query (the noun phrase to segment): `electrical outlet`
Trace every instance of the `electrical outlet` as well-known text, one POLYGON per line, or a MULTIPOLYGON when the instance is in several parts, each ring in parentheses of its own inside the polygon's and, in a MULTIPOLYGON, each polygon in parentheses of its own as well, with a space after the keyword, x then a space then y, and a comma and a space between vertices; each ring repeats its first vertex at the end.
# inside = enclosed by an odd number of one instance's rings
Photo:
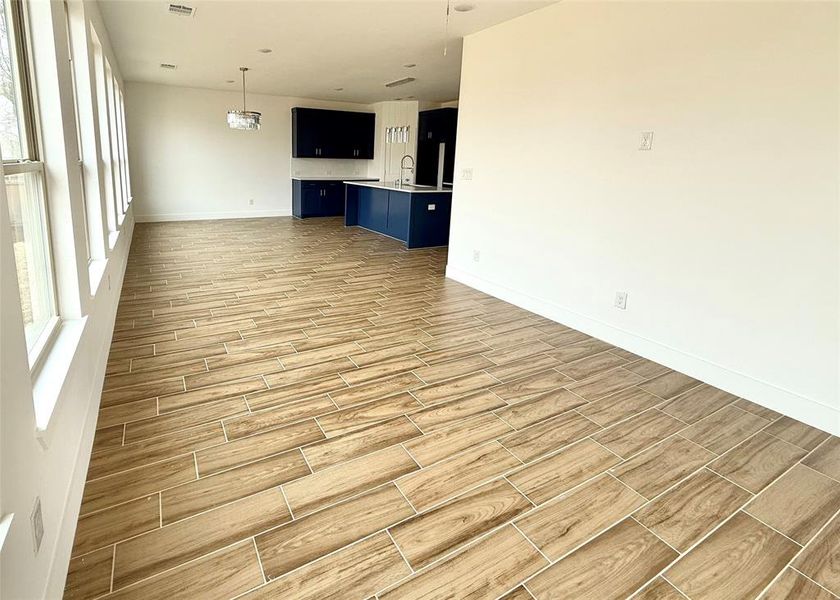
POLYGON ((479 262, 480 260, 480 250, 474 250, 473 253, 473 261, 475 262, 479 262))
POLYGON ((614 306, 622 310, 625 310, 627 306, 627 300, 628 296, 627 292, 618 291, 615 295, 614 306))
POLYGON ((471 168, 466 168, 461 170, 461 179, 464 180, 472 180, 473 178, 473 169, 471 168))
POLYGON ((30 518, 33 537, 34 551, 37 555, 41 545, 44 533, 41 503, 40 497, 36 497, 34 506, 30 518))
POLYGON ((652 149, 652 144, 654 132, 652 131, 643 131, 641 134, 641 139, 639 149, 644 151, 652 149))
POLYGON ((249 199, 249 205, 253 206, 254 204, 254 199, 249 199))
POLYGON ((435 211, 436 209, 436 204, 428 204, 427 207, 428 211, 435 211))

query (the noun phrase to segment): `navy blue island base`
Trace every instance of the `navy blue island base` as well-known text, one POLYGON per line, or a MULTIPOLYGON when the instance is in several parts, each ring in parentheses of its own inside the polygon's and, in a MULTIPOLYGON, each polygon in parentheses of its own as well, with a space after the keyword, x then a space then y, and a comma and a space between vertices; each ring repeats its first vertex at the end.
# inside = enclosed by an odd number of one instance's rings
POLYGON ((448 245, 452 192, 447 190, 441 191, 419 191, 415 188, 398 189, 394 187, 346 183, 345 204, 345 226, 359 226, 404 242, 408 249, 448 245))

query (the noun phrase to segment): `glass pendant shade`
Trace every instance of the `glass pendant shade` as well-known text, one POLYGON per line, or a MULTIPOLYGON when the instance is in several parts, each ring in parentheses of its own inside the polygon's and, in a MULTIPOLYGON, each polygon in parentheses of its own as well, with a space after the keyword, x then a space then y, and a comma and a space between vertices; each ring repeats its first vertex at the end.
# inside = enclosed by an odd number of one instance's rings
POLYGON ((227 121, 228 125, 231 129, 250 130, 260 130, 260 123, 261 113, 253 111, 244 111, 232 110, 227 112, 227 121))
POLYGON ((261 113, 254 111, 247 111, 246 106, 245 81, 245 74, 248 69, 247 67, 239 67, 242 74, 243 102, 243 106, 242 110, 230 110, 227 114, 227 121, 229 128, 234 129, 255 131, 260 129, 261 121, 261 113))

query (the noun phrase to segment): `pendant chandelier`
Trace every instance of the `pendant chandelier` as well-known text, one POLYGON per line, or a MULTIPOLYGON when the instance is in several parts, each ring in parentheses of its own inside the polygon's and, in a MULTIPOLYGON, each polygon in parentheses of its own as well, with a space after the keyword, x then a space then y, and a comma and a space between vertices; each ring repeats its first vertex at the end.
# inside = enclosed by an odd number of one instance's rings
POLYGON ((253 111, 248 111, 246 107, 245 82, 245 74, 249 69, 246 67, 239 67, 242 74, 243 102, 243 106, 242 110, 230 110, 227 114, 227 121, 228 125, 231 129, 250 130, 260 130, 260 125, 261 113, 253 111))

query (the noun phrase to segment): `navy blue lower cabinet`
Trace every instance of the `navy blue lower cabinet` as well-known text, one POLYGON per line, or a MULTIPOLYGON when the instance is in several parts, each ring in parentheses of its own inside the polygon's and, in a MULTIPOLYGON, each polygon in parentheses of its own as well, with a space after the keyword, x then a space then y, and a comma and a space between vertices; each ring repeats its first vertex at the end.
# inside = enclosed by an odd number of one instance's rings
POLYGON ((342 181, 326 180, 305 180, 293 179, 292 212, 295 217, 301 218, 335 216, 344 215, 345 205, 345 185, 342 181))
POLYGON ((415 193, 408 191, 348 185, 346 194, 345 225, 350 226, 357 225, 402 241, 410 248, 415 248, 448 245, 449 221, 451 213, 451 193, 415 193))

